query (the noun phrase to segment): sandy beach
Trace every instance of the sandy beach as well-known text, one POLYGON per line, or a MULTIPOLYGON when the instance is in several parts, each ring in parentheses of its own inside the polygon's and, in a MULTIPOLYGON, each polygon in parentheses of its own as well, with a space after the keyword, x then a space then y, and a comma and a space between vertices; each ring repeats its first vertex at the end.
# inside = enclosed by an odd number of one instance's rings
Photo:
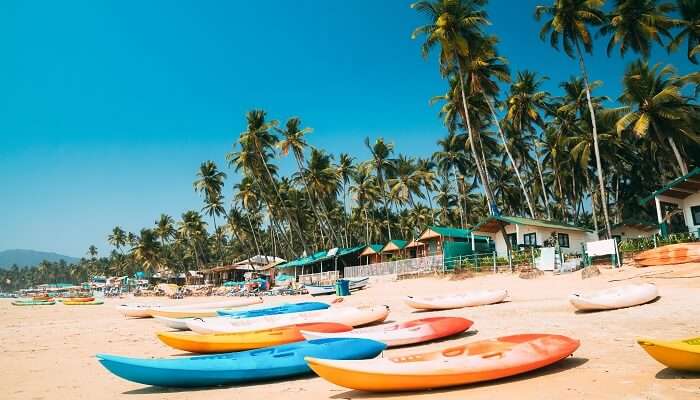
MULTIPOLYGON (((179 304, 187 302, 209 302, 213 298, 192 298, 184 300, 146 299, 141 298, 109 299, 101 306, 70 307, 60 304, 44 307, 13 307, 7 298, 0 301, 2 320, 0 334, 0 385, 3 399, 28 399, 37 400, 53 398, 88 399, 138 398, 149 399, 287 399, 297 396, 309 399, 415 398, 474 399, 512 398, 527 399, 700 399, 700 375, 672 371, 650 358, 635 342, 635 337, 680 338, 700 335, 700 263, 680 266, 603 270, 600 276, 582 280, 579 273, 526 280, 510 274, 488 275, 459 280, 444 278, 426 278, 393 282, 376 282, 369 288, 346 298, 343 304, 387 304, 392 308, 388 320, 399 321, 431 315, 450 315, 466 317, 474 321, 472 329, 461 336, 420 346, 387 350, 385 354, 409 352, 416 348, 432 348, 515 333, 542 332, 562 334, 580 339, 581 346, 574 356, 547 368, 514 378, 475 385, 417 393, 391 394, 370 394, 338 387, 312 375, 296 379, 275 382, 194 390, 157 388, 128 382, 114 376, 99 365, 94 354, 105 353, 146 357, 178 356, 183 354, 160 343, 153 334, 164 328, 151 319, 126 319, 113 307, 119 304, 146 301, 179 304), (568 294, 634 282, 652 282, 658 286, 661 297, 657 302, 637 307, 598 313, 577 314, 567 301, 568 294), (417 313, 401 302, 402 296, 460 292, 473 288, 505 288, 511 293, 507 302, 490 306, 429 313, 417 313)), ((266 305, 311 298, 307 296, 292 297, 265 297, 266 305)), ((331 297, 319 298, 330 302, 331 297)))

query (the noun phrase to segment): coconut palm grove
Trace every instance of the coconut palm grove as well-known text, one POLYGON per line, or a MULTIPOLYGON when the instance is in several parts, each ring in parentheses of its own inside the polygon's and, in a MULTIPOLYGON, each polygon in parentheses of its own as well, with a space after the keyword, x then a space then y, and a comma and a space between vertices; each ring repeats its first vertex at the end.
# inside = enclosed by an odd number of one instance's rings
POLYGON ((45 262, 34 268, 14 267, 0 272, 3 289, 14 290, 44 282, 83 282, 93 275, 130 276, 137 272, 201 270, 264 254, 292 260, 326 249, 354 247, 396 239, 411 240, 428 226, 473 227, 490 215, 506 215, 561 222, 587 227, 603 238, 611 238, 611 226, 627 219, 656 221, 654 204, 640 205, 639 201, 670 181, 700 166, 700 71, 700 0, 623 0, 559 0, 544 2, 522 18, 534 18, 542 28, 538 37, 521 37, 524 45, 541 41, 551 48, 551 60, 570 58, 580 66, 552 92, 542 89, 548 75, 535 67, 515 70, 499 47, 499 35, 488 33, 489 15, 498 4, 484 0, 431 0, 410 4, 423 22, 405 37, 422 45, 415 59, 439 60, 435 72, 444 82, 425 103, 444 126, 444 134, 418 158, 395 150, 400 137, 369 132, 354 139, 363 143, 371 157, 362 160, 343 152, 335 153, 314 145, 314 122, 301 115, 282 120, 285 110, 252 108, 230 126, 235 133, 230 148, 221 148, 227 164, 204 159, 192 171, 192 190, 201 197, 201 209, 182 210, 180 215, 155 215, 137 231, 129 232, 115 219, 113 230, 104 233, 113 249, 99 249, 87 242, 85 258, 75 264, 45 262), (594 76, 588 66, 624 56, 628 61, 623 76, 594 76), (652 55, 680 54, 694 72, 681 74, 675 65, 648 61, 652 55), (593 53, 596 37, 605 39, 607 56, 593 53), (281 174, 279 164, 288 158, 295 167, 291 173, 281 174), (622 82, 622 91, 612 92, 602 84, 609 81, 622 82))

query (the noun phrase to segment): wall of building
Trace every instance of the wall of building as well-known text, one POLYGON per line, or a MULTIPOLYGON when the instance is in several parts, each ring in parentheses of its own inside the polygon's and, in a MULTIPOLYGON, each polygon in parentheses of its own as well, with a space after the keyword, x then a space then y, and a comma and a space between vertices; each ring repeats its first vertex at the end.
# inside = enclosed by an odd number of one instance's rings
POLYGON ((700 191, 684 199, 683 204, 683 209, 685 220, 689 230, 697 233, 700 228, 700 224, 697 225, 693 223, 691 212, 691 207, 700 206, 700 191))
POLYGON ((629 226, 622 226, 611 229, 612 235, 616 236, 620 236, 622 240, 634 238, 645 237, 649 237, 653 235, 659 231, 654 229, 653 231, 647 230, 643 230, 635 227, 629 226))
MULTIPOLYGON (((518 244, 524 244, 524 234, 536 233, 536 243, 542 247, 544 241, 550 237, 553 232, 569 234, 569 248, 561 248, 562 253, 569 254, 581 253, 581 243, 597 240, 597 236, 593 233, 566 229, 561 228, 557 229, 545 228, 541 227, 520 225, 516 230, 516 225, 507 225, 505 228, 507 234, 518 232, 517 240, 518 244)), ((474 234, 489 236, 495 241, 496 251, 499 256, 505 256, 507 253, 507 244, 500 231, 496 233, 478 232, 474 234)))

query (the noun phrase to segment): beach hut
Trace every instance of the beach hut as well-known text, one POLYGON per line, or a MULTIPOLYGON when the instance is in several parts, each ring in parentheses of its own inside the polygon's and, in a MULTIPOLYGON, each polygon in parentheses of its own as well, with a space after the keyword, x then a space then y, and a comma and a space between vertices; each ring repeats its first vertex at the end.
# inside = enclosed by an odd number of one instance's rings
POLYGON ((655 204, 658 226, 662 235, 665 236, 669 233, 691 233, 700 237, 700 167, 696 167, 687 174, 675 179, 645 198, 640 201, 640 205, 646 205, 653 201, 655 204))
MULTIPOLYGON (((612 238, 616 239, 618 243, 623 240, 628 239, 644 237, 648 237, 653 235, 659 233, 659 228, 656 223, 649 221, 628 219, 612 225, 611 228, 612 238)), ((601 235, 605 233, 605 227, 600 230, 601 235)))
POLYGON ((417 247, 417 257, 422 257, 440 255, 445 253, 446 248, 461 248, 458 252, 460 255, 476 253, 485 253, 491 251, 488 236, 481 236, 474 234, 471 230, 461 228, 438 226, 428 226, 419 236, 415 241, 422 245, 417 247))
POLYGON ((542 247, 545 241, 556 236, 561 253, 576 254, 581 252, 583 243, 597 240, 597 235, 587 228, 562 222, 509 216, 489 216, 473 228, 475 235, 488 236, 494 241, 496 253, 500 256, 508 255, 506 240, 510 243, 512 249, 519 249, 529 247, 542 247), (501 228, 505 229, 506 237, 503 237, 501 228))
POLYGON ((401 258, 406 258, 407 252, 405 249, 409 242, 405 240, 395 239, 385 244, 380 251, 382 261, 389 261, 401 258))
POLYGON ((376 263, 381 262, 381 256, 380 252, 383 246, 384 245, 378 244, 370 244, 365 247, 359 255, 360 259, 360 265, 367 265, 376 263))
POLYGON ((342 276, 342 272, 344 267, 355 265, 358 259, 358 255, 366 247, 365 245, 349 248, 334 248, 317 252, 309 256, 303 257, 278 265, 277 270, 296 277, 300 283, 320 283, 333 281, 342 276))

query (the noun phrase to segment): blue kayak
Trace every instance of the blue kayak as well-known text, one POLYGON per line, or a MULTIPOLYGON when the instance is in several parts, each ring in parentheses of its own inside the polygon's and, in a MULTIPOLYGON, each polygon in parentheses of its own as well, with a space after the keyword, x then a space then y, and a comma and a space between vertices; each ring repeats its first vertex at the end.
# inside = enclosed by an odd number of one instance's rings
POLYGON ((134 358, 103 354, 96 355, 101 364, 112 373, 124 379, 143 384, 167 387, 200 387, 249 382, 295 376, 312 372, 303 358, 308 356, 336 360, 350 360, 374 358, 384 350, 386 345, 380 342, 367 339, 343 338, 325 338, 248 351, 204 356, 152 359, 134 358))
POLYGON ((244 310, 217 310, 217 315, 234 318, 246 318, 293 313, 320 310, 329 308, 330 304, 319 302, 298 302, 300 303, 284 304, 277 306, 244 310))

